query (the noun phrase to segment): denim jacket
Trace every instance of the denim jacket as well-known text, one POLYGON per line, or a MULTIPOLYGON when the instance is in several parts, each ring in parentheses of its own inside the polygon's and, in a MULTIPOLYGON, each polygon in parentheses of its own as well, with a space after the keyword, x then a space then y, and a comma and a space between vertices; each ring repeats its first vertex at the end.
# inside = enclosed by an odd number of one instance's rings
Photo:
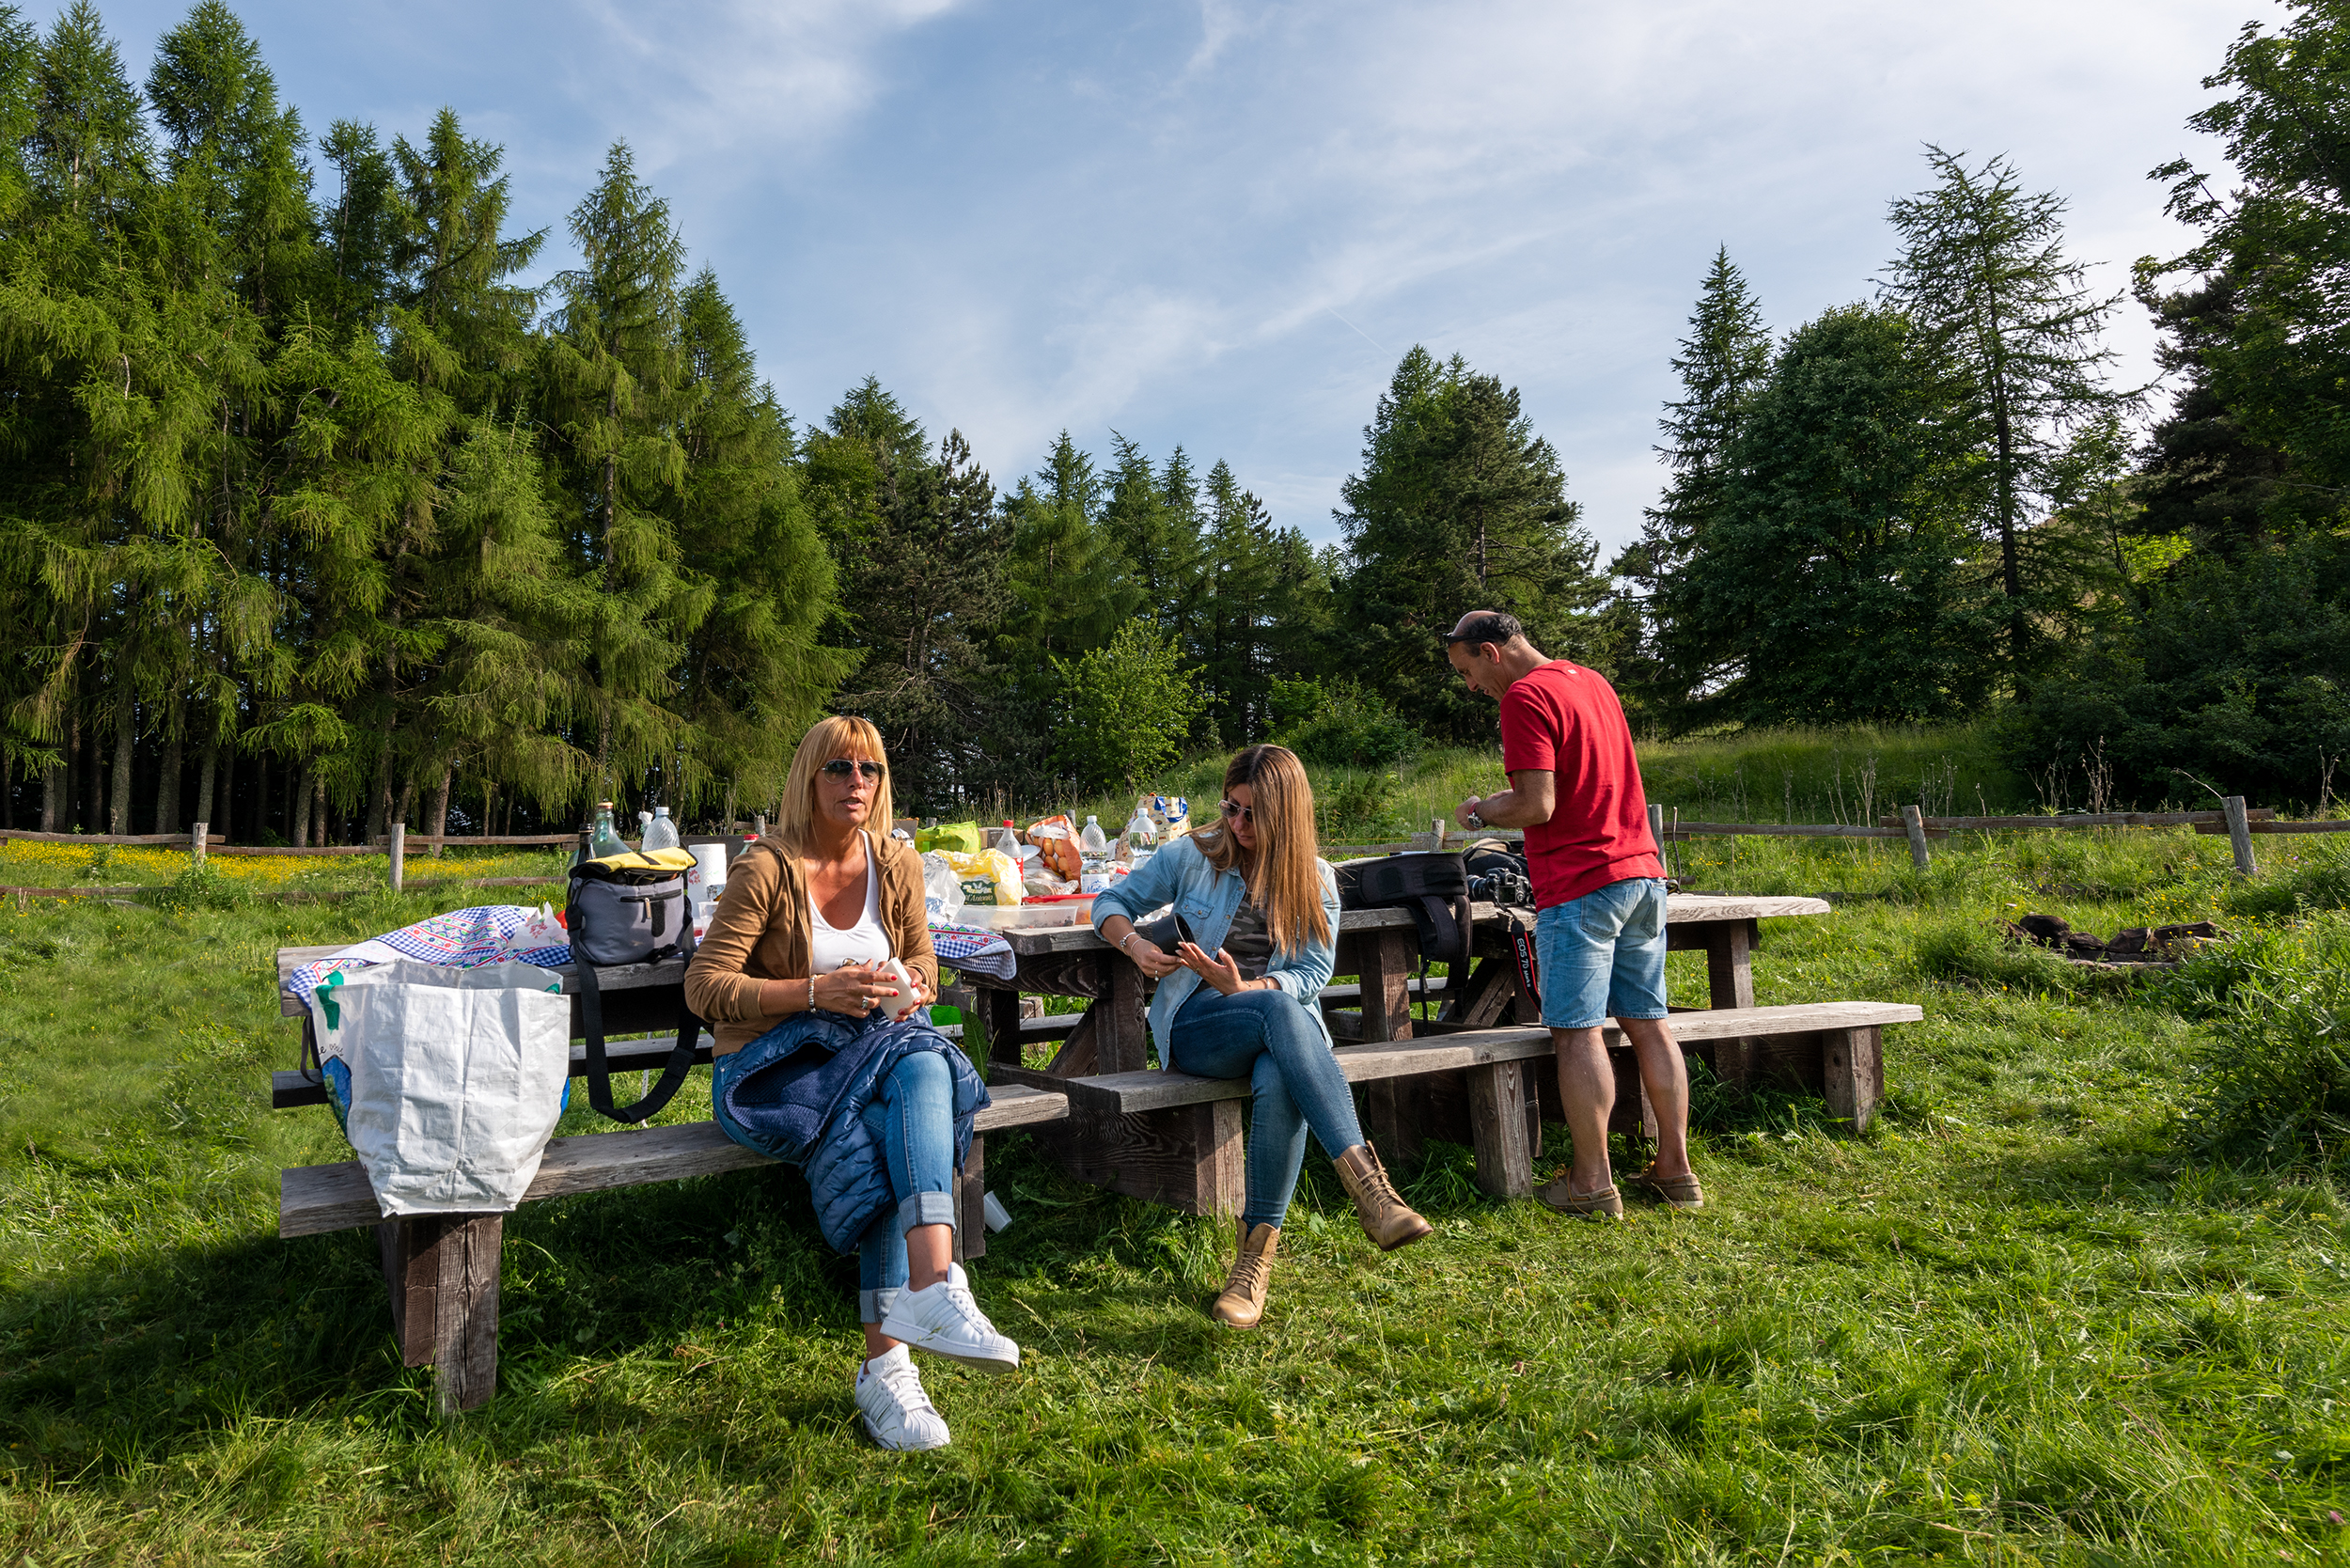
MULTIPOLYGON (((1210 865, 1192 839, 1186 836, 1160 850, 1140 868, 1095 898, 1091 915, 1097 932, 1111 915, 1122 915, 1138 925, 1153 910, 1171 903, 1211 955, 1220 947, 1246 893, 1246 879, 1236 870, 1219 871, 1210 865)), ((1276 947, 1265 976, 1301 1004, 1327 1042, 1331 1040, 1318 997, 1333 974, 1340 909, 1335 876, 1327 863, 1317 861, 1324 910, 1333 940, 1308 941, 1293 951, 1276 947)), ((1193 970, 1180 967, 1160 980, 1149 1010, 1149 1024, 1164 1062, 1167 1058, 1174 1018, 1202 981, 1193 970)))

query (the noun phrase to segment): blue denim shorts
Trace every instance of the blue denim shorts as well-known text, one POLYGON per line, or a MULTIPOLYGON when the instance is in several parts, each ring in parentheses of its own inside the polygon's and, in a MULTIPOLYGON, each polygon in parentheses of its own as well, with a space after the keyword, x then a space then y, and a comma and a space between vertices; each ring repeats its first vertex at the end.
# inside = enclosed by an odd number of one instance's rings
POLYGON ((1541 910, 1535 927, 1543 1022, 1552 1028, 1594 1028, 1608 1019, 1662 1019, 1668 1015, 1666 990, 1666 887, 1662 879, 1643 877, 1614 882, 1575 900, 1541 910))

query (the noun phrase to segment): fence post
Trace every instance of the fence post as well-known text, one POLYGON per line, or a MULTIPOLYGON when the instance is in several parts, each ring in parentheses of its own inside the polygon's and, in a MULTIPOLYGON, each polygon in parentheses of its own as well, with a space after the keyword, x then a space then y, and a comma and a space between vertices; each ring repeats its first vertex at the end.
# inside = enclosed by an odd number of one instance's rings
POLYGON ((1907 835, 1914 868, 1922 870, 1928 867, 1930 859, 1921 808, 1914 804, 1903 807, 1903 817, 1907 835))
POLYGON ((404 849, 405 828, 404 823, 395 823, 389 825, 389 878, 391 890, 398 893, 404 891, 404 849))
POLYGON ((199 868, 206 864, 208 823, 204 822, 196 822, 192 829, 192 863, 199 868))
POLYGON ((2243 876, 2250 878, 2259 874, 2253 849, 2245 796, 2237 795, 2223 798, 2222 807, 2233 852, 2235 870, 2243 876))

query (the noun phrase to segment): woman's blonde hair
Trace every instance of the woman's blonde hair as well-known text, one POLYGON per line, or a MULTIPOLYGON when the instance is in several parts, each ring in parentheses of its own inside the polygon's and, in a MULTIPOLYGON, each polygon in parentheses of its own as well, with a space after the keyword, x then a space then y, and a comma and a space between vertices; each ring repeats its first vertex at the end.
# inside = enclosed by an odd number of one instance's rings
POLYGON ((1326 942, 1334 938, 1323 900, 1311 785, 1296 754, 1279 745, 1259 745, 1235 753, 1223 775, 1224 792, 1244 784, 1252 789, 1252 816, 1259 850, 1243 867, 1244 853, 1220 812, 1214 827, 1194 836, 1205 859, 1218 870, 1243 870, 1252 901, 1263 911, 1268 933, 1277 949, 1294 952, 1308 941, 1326 942))
POLYGON ((870 760, 883 763, 885 770, 874 794, 867 827, 879 840, 886 838, 894 824, 894 801, 882 736, 867 719, 851 714, 822 718, 804 735, 791 762, 774 835, 784 853, 796 856, 807 849, 816 812, 816 789, 822 767, 834 759, 870 760))

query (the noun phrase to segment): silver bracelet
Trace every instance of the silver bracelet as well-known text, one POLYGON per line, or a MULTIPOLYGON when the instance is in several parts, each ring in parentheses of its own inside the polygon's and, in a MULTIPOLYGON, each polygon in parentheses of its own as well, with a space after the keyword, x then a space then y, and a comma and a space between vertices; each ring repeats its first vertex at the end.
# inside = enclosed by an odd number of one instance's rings
POLYGON ((816 1011, 817 1004, 815 993, 816 979, 812 974, 808 979, 807 1011, 816 1011))

